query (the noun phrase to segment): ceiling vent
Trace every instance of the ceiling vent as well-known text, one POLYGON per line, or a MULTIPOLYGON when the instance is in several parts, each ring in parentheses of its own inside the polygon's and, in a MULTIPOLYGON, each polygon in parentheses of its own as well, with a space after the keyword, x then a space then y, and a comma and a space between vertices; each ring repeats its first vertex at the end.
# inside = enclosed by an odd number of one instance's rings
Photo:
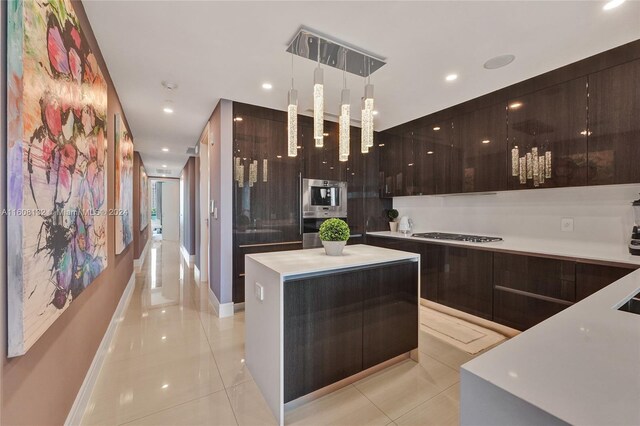
POLYGON ((198 155, 198 151, 197 146, 193 147, 189 147, 186 151, 187 154, 191 156, 194 156, 198 155))
POLYGON ((171 170, 164 168, 157 168, 156 171, 157 173, 162 174, 172 174, 171 170))

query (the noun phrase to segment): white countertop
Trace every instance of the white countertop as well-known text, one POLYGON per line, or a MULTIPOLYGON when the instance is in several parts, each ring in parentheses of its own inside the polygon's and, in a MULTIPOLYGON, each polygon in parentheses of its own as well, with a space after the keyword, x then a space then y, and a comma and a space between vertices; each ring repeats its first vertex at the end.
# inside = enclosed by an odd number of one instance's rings
POLYGON ((640 425, 640 315, 616 310, 620 305, 640 291, 640 269, 626 276, 600 291, 462 366, 464 370, 481 378, 560 419, 571 424, 594 425, 640 425))
POLYGON ((360 244, 358 245, 347 245, 344 249, 342 256, 327 256, 323 248, 285 251, 245 255, 246 257, 260 263, 284 277, 288 276, 365 266, 380 263, 413 259, 419 259, 419 254, 360 244))
MULTIPOLYGON (((484 243, 478 243, 429 239, 407 236, 397 232, 383 231, 381 232, 367 232, 368 235, 418 241, 428 243, 461 246, 480 249, 486 249, 494 251, 518 252, 551 256, 558 256, 573 259, 580 259, 598 262, 640 265, 640 256, 629 255, 627 246, 610 244, 593 244, 581 242, 515 237, 498 235, 503 241, 484 243)), ((437 231, 412 231, 412 233, 425 232, 439 232, 437 231)))

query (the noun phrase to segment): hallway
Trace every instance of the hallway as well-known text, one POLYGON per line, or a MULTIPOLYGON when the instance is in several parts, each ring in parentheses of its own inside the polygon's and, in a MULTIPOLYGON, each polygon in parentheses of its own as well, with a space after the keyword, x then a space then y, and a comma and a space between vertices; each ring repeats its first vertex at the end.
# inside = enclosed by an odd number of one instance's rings
MULTIPOLYGON (((125 315, 119 325, 83 418, 83 425, 152 424, 267 425, 276 423, 259 390, 244 365, 244 312, 237 313, 234 317, 219 319, 209 306, 207 286, 196 286, 193 274, 180 254, 179 243, 153 239, 141 271, 136 273, 136 286, 125 315)), ((319 399, 291 409, 286 414, 286 424, 394 424, 458 424, 458 367, 473 357, 421 331, 420 335, 421 363, 407 360, 319 399)))

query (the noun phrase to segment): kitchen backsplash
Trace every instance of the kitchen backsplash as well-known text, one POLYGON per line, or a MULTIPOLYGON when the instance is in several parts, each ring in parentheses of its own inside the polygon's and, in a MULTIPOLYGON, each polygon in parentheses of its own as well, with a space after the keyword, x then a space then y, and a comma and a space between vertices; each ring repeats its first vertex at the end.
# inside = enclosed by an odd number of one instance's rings
POLYGON ((437 231, 482 234, 494 236, 549 239, 602 244, 627 244, 634 222, 631 202, 639 198, 640 184, 508 191, 484 195, 420 196, 410 197, 394 197, 393 207, 400 212, 400 216, 407 215, 413 220, 415 232, 437 231), (574 232, 561 232, 561 218, 574 218, 574 232))

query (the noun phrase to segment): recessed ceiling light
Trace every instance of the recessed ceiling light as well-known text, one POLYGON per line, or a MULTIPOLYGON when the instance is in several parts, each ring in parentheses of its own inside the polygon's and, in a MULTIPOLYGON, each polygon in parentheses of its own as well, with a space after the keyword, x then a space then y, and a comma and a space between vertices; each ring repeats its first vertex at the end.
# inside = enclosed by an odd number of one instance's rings
POLYGON ((373 115, 378 115, 378 111, 376 110, 374 110, 373 113, 373 115))
POLYGON ((167 147, 161 149, 163 150, 161 151, 165 152, 169 152, 169 148, 165 148, 167 147))
POLYGON ((169 387, 169 384, 163 384, 162 387, 162 389, 165 389, 169 387))
POLYGON ((167 165, 165 164, 162 165, 163 168, 167 168, 167 165))
POLYGON ((515 102, 511 104, 510 103, 509 108, 513 109, 517 109, 521 107, 522 105, 522 103, 520 102, 515 102))
POLYGON ((456 74, 450 74, 445 77, 446 81, 447 81, 451 82, 456 80, 458 77, 458 75, 456 74))
POLYGON ((435 152, 432 151, 427 151, 427 155, 431 155, 435 152))
POLYGON ((482 141, 483 144, 487 144, 490 143, 490 140, 487 139, 482 141))
POLYGON ((273 87, 271 83, 266 82, 262 84, 262 88, 266 90, 271 90, 273 87))
POLYGON ((483 65, 485 69, 497 69, 508 65, 515 60, 515 55, 509 54, 497 56, 486 61, 483 65))
POLYGON ((624 0, 610 0, 603 6, 603 10, 605 10, 605 11, 613 9, 621 5, 626 1, 624 0))
POLYGON ((232 120, 238 122, 242 122, 243 120, 243 118, 241 117, 236 117, 232 120))
POLYGON ((172 114, 174 111, 172 107, 167 105, 168 106, 163 107, 163 111, 168 114, 172 114))
POLYGON ((438 126, 434 127, 433 128, 434 131, 439 131, 440 129, 440 127, 438 126))

